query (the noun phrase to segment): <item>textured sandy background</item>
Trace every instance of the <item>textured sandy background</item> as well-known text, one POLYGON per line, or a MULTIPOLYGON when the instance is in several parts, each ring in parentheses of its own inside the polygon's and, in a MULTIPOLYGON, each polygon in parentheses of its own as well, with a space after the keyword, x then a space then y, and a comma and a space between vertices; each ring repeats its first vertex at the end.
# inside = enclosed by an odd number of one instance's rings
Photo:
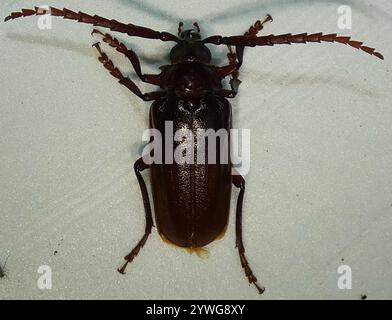
MULTIPOLYGON (((233 102, 235 127, 251 129, 251 171, 248 175, 244 212, 244 231, 247 254, 254 271, 268 290, 260 297, 245 279, 234 244, 234 218, 224 239, 210 245, 210 257, 206 261, 163 243, 155 231, 124 277, 116 272, 124 255, 140 238, 144 229, 144 216, 141 198, 132 165, 138 156, 142 132, 147 126, 148 106, 119 85, 100 65, 92 48, 91 26, 59 19, 53 20, 53 30, 38 30, 35 17, 0 24, 0 236, 0 262, 10 253, 7 265, 8 277, 0 280, 0 298, 66 299, 105 298, 176 298, 218 298, 279 299, 294 298, 359 299, 362 293, 370 298, 392 298, 392 134, 391 47, 392 3, 386 0, 368 1, 344 1, 353 8, 353 30, 340 31, 337 26, 337 11, 340 1, 231 1, 142 1, 113 0, 109 1, 47 1, 46 4, 73 9, 176 33, 178 20, 198 21, 204 34, 240 35, 257 19, 269 12, 275 20, 265 28, 264 33, 339 32, 376 47, 387 57, 384 62, 341 45, 317 44, 255 48, 247 50, 241 78, 243 82, 239 96, 233 102), (353 273, 353 290, 339 290, 337 268, 342 264, 350 265, 353 273), (52 268, 53 288, 42 292, 37 286, 39 265, 48 265, 52 268)), ((158 66, 165 63, 170 44, 118 35, 121 39, 139 53, 145 72, 156 72, 158 66)), ((11 11, 42 2, 2 0, 0 6, 1 21, 11 11)), ((225 63, 224 47, 214 49, 216 63, 225 63)), ((114 59, 127 73, 131 70, 126 59, 114 59)))

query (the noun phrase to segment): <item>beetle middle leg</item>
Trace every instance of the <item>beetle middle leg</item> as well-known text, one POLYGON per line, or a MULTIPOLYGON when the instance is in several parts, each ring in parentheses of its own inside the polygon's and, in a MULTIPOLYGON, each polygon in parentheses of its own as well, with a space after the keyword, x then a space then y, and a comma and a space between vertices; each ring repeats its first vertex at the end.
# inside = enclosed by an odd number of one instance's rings
POLYGON ((123 274, 125 273, 126 266, 136 257, 140 250, 145 244, 152 229, 153 221, 150 202, 145 182, 141 174, 142 171, 149 168, 150 166, 144 162, 143 158, 139 158, 134 164, 134 169, 140 188, 142 195, 144 205, 145 213, 145 217, 146 223, 145 232, 143 236, 136 246, 132 249, 130 253, 124 257, 126 261, 121 268, 118 269, 119 272, 123 274))
POLYGON ((265 290, 265 288, 257 284, 257 279, 253 273, 245 256, 245 249, 243 244, 242 235, 242 214, 243 200, 245 189, 245 182, 244 178, 240 175, 232 175, 233 183, 236 187, 240 189, 239 195, 237 200, 236 215, 236 246, 238 250, 242 266, 245 272, 246 277, 248 278, 249 283, 253 283, 261 295, 265 290))
POLYGON ((160 85, 159 75, 147 74, 142 74, 141 67, 139 59, 137 55, 133 50, 129 49, 122 43, 108 33, 104 33, 97 29, 93 29, 92 35, 96 33, 102 36, 102 40, 109 45, 114 48, 119 52, 126 56, 131 63, 135 71, 138 76, 142 81, 147 83, 156 85, 160 85))
POLYGON ((133 93, 140 98, 145 101, 149 101, 158 99, 165 95, 165 92, 161 91, 157 91, 145 93, 142 93, 135 83, 129 78, 124 76, 118 68, 114 66, 113 62, 109 59, 106 53, 101 50, 99 43, 95 43, 93 46, 97 49, 100 55, 99 60, 110 73, 113 76, 119 80, 119 83, 125 86, 133 93))

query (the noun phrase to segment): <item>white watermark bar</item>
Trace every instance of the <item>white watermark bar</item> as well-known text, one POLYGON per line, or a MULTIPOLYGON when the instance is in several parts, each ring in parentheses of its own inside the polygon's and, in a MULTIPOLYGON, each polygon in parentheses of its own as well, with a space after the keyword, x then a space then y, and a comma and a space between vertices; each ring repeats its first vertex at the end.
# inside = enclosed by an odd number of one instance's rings
POLYGON ((350 6, 346 5, 342 5, 340 6, 339 6, 337 11, 338 15, 338 19, 337 24, 338 28, 342 30, 351 30, 352 28, 353 21, 352 16, 352 9, 350 6))
POLYGON ((52 29, 52 19, 50 7, 47 5, 40 5, 38 8, 38 16, 37 25, 40 30, 48 30, 52 29))
POLYGON ((211 129, 198 129, 193 131, 188 128, 183 128, 179 129, 174 132, 174 126, 172 121, 166 121, 165 126, 164 135, 157 129, 148 129, 143 132, 142 140, 149 143, 144 148, 142 153, 143 159, 146 164, 168 164, 189 165, 194 164, 198 165, 219 164, 230 164, 234 166, 233 174, 239 174, 244 175, 248 173, 250 169, 250 129, 233 129, 227 130, 222 128, 217 130, 211 129))
POLYGON ((346 265, 342 265, 338 267, 337 272, 340 275, 337 282, 337 285, 340 290, 351 290, 352 288, 352 270, 350 266, 346 265))
POLYGON ((41 290, 51 290, 52 288, 52 270, 50 266, 46 265, 40 265, 37 271, 40 275, 37 281, 37 287, 41 290))

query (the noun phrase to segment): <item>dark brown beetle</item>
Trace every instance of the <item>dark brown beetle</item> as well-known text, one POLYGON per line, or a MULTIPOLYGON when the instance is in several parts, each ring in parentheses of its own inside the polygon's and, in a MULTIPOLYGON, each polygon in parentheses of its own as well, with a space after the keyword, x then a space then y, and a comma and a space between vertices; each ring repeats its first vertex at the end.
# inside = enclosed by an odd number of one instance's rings
MULTIPOLYGON (((235 97, 240 83, 238 73, 243 61, 244 47, 269 46, 280 44, 315 42, 338 42, 364 51, 381 59, 384 57, 375 50, 347 37, 330 34, 287 34, 256 37, 265 22, 273 20, 269 15, 263 22, 258 21, 242 36, 223 37, 216 35, 201 40, 199 27, 196 22, 193 29, 183 31, 181 22, 178 29, 178 37, 170 33, 156 31, 148 28, 107 19, 96 15, 92 16, 81 12, 77 13, 67 9, 43 9, 36 7, 11 13, 5 20, 35 15, 49 14, 105 28, 138 37, 171 41, 176 43, 170 53, 171 64, 161 67, 161 74, 143 74, 136 54, 110 35, 95 29, 91 32, 101 35, 104 41, 128 58, 139 78, 144 82, 158 86, 162 90, 146 93, 142 93, 133 81, 124 76, 101 49, 99 43, 94 44, 99 53, 99 60, 119 82, 144 101, 154 101, 150 109, 150 127, 159 130, 165 140, 165 122, 172 121, 174 130, 187 128, 193 133, 198 129, 230 130, 231 126, 231 104, 225 99, 235 97), (206 44, 227 45, 229 62, 226 66, 218 67, 210 64, 211 54, 206 44), (222 88, 222 79, 231 75, 230 90, 222 88), (236 46, 235 53, 230 46, 236 46)), ((224 163, 219 162, 221 156, 217 148, 217 164, 171 163, 157 163, 147 164, 142 157, 135 162, 134 167, 144 201, 146 224, 145 233, 139 242, 125 258, 126 262, 118 271, 124 273, 127 264, 133 260, 145 243, 152 229, 153 221, 147 188, 141 174, 144 169, 151 169, 152 186, 156 224, 162 238, 178 246, 193 250, 197 250, 217 239, 224 234, 228 221, 232 184, 240 190, 237 202, 236 215, 236 246, 239 252, 241 263, 249 282, 254 284, 261 294, 264 290, 258 283, 248 264, 242 239, 242 207, 245 188, 245 179, 239 175, 232 175, 232 162, 224 163)), ((194 149, 201 147, 195 144, 194 149)))

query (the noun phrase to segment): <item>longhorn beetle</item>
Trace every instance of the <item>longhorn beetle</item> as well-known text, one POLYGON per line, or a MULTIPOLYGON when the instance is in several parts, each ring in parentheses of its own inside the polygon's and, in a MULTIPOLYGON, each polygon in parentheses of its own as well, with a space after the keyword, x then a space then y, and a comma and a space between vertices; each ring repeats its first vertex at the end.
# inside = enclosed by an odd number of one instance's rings
MULTIPOLYGON (((160 74, 143 74, 137 54, 112 36, 94 28, 91 34, 98 34, 108 44, 127 57, 140 80, 161 89, 143 94, 136 84, 116 67, 101 48, 99 42, 93 45, 99 53, 99 60, 103 65, 119 82, 144 101, 153 101, 150 110, 149 127, 159 131, 165 140, 165 122, 172 121, 174 130, 187 129, 195 133, 198 129, 229 130, 232 125, 231 106, 226 98, 235 98, 240 84, 239 71, 243 61, 244 48, 249 47, 312 42, 338 42, 361 50, 380 59, 384 59, 380 53, 358 41, 353 41, 350 37, 319 33, 284 34, 278 35, 256 36, 266 22, 273 20, 268 14, 264 21, 256 21, 244 35, 224 37, 216 35, 201 39, 199 24, 194 23, 194 28, 183 30, 183 22, 179 23, 177 36, 167 32, 160 32, 142 26, 122 23, 114 19, 110 20, 100 16, 51 7, 44 9, 37 7, 33 9, 23 9, 19 12, 12 12, 4 21, 23 17, 47 14, 108 29, 131 36, 173 42, 174 46, 170 52, 170 63, 161 67, 160 74), (207 44, 218 45, 226 45, 228 49, 228 64, 223 66, 211 65, 211 54, 207 44), (230 89, 223 89, 222 80, 230 76, 230 89)), ((242 210, 245 187, 244 177, 232 173, 232 160, 221 164, 220 148, 213 150, 219 159, 214 163, 195 164, 191 162, 187 163, 147 163, 142 156, 133 165, 140 188, 144 204, 146 225, 143 237, 125 258, 125 264, 117 270, 123 274, 128 263, 132 262, 146 242, 153 225, 153 220, 148 192, 141 172, 150 169, 156 223, 158 231, 163 239, 181 247, 196 251, 215 240, 224 234, 228 221, 232 184, 239 189, 236 211, 236 241, 241 263, 249 283, 254 284, 260 294, 264 292, 264 287, 258 284, 245 256, 245 251, 242 238, 242 210)), ((208 153, 207 145, 197 144, 192 145, 193 150, 202 149, 208 153)), ((174 145, 187 147, 187 141, 172 141, 174 145)))

